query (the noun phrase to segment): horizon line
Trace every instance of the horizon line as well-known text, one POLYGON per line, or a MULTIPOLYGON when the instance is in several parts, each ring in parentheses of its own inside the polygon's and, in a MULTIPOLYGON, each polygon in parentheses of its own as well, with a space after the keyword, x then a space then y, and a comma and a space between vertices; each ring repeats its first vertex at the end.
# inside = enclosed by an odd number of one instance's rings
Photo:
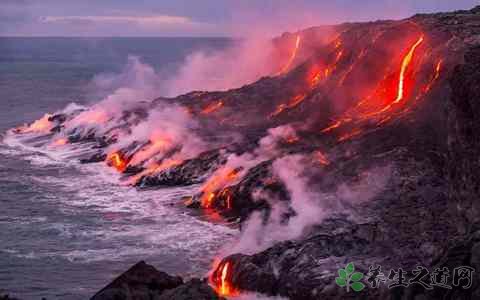
POLYGON ((0 35, 0 38, 197 38, 201 39, 208 38, 224 38, 228 39, 239 38, 243 38, 240 36, 224 36, 220 35, 216 36, 181 36, 183 35, 175 36, 157 36, 153 35, 137 36, 131 36, 127 35, 123 36, 114 35, 110 36, 104 35, 106 36, 87 36, 73 35, 69 36, 65 35, 0 35))

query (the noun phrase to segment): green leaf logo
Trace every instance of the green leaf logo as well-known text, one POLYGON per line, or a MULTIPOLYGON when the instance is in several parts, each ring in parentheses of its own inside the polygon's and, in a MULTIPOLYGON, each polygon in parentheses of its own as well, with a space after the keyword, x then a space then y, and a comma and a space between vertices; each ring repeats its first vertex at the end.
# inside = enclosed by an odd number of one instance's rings
POLYGON ((365 285, 361 282, 360 281, 364 276, 362 273, 358 272, 354 272, 355 268, 353 263, 348 263, 345 269, 339 269, 338 272, 339 277, 336 277, 335 280, 336 284, 341 287, 346 287, 348 293, 350 290, 350 286, 355 292, 359 292, 365 288, 365 285))

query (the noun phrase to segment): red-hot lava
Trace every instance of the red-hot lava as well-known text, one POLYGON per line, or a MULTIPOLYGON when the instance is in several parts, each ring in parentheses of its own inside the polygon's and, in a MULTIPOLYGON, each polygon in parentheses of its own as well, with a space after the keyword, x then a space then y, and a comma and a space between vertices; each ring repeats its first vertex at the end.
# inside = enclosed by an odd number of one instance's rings
POLYGON ((160 172, 181 164, 184 160, 176 159, 169 159, 165 160, 160 163, 155 163, 147 167, 146 169, 139 173, 133 176, 127 181, 126 182, 127 185, 133 185, 137 183, 141 178, 154 174, 160 173, 160 172))
POLYGON ((293 49, 288 61, 276 75, 278 75, 285 74, 290 68, 295 60, 295 59, 297 56, 298 51, 300 47, 301 41, 301 36, 299 35, 297 35, 294 48, 293 49))
POLYGON ((117 151, 118 152, 114 152, 108 155, 106 161, 108 165, 112 166, 118 170, 119 172, 123 172, 127 168, 128 162, 128 161, 121 152, 117 151))
POLYGON ((50 114, 45 114, 43 117, 35 121, 29 125, 26 125, 15 128, 14 131, 17 133, 48 133, 54 127, 53 123, 48 120, 53 116, 50 114))
POLYGON ((219 110, 219 109, 223 107, 224 104, 222 100, 220 100, 216 102, 210 104, 201 111, 201 114, 206 115, 214 112, 219 110))
POLYGON ((301 103, 305 98, 307 96, 304 92, 304 94, 300 94, 293 97, 288 103, 284 104, 280 104, 276 109, 276 110, 269 115, 269 118, 272 118, 278 115, 284 111, 295 107, 301 103))
MULTIPOLYGON (((415 71, 412 67, 416 52, 425 39, 422 34, 409 48, 407 53, 402 57, 399 71, 395 74, 386 74, 382 81, 378 85, 375 89, 374 93, 359 102, 353 109, 348 111, 343 117, 336 121, 326 128, 322 130, 323 133, 328 132, 340 127, 345 124, 377 116, 386 113, 394 108, 394 107, 403 103, 410 97, 415 83, 415 71)), ((355 128, 340 137, 338 141, 343 141, 359 134, 362 132, 360 128, 355 128)), ((382 117, 382 124, 392 118, 382 117)))
POLYGON ((173 142, 167 133, 160 129, 158 129, 151 134, 150 139, 140 150, 135 152, 135 153, 131 158, 129 162, 130 165, 137 165, 141 164, 150 159, 154 156, 160 153, 164 153, 170 149, 171 149, 173 142))
POLYGON ((203 208, 212 208, 214 203, 217 196, 218 191, 226 186, 231 183, 238 178, 239 169, 234 169, 226 167, 219 170, 206 182, 202 188, 202 195, 200 200, 203 208))
POLYGON ((398 103, 402 101, 406 96, 406 89, 411 87, 413 83, 413 78, 407 78, 406 75, 407 71, 410 66, 412 62, 414 53, 417 48, 424 40, 423 34, 417 41, 410 49, 407 55, 403 59, 398 81, 397 95, 395 100, 390 104, 386 106, 381 110, 378 113, 384 112, 390 109, 393 105, 398 103))
POLYGON ((224 297, 229 296, 234 296, 238 294, 238 290, 234 288, 233 284, 231 282, 232 266, 231 262, 227 261, 217 266, 214 271, 210 277, 210 283, 214 288, 219 295, 224 297))
POLYGON ((335 55, 333 61, 329 64, 321 68, 320 63, 313 67, 313 69, 307 79, 309 84, 310 88, 314 88, 316 86, 322 81, 328 79, 332 73, 336 70, 338 64, 342 58, 344 54, 344 50, 342 48, 343 43, 339 38, 335 42, 335 55))
POLYGON ((330 164, 330 162, 326 156, 320 151, 316 151, 314 154, 314 156, 315 160, 321 164, 326 166, 330 164))
MULTIPOLYGON (((342 41, 338 38, 335 43, 335 56, 333 60, 329 65, 323 66, 319 63, 319 64, 314 65, 307 75, 306 81, 307 87, 304 92, 298 94, 291 98, 287 103, 283 103, 277 106, 274 112, 273 112, 267 117, 271 118, 275 117, 280 114, 286 110, 291 109, 297 106, 305 100, 309 91, 317 86, 320 82, 325 80, 329 78, 332 73, 336 70, 337 66, 341 59, 343 55, 344 51, 342 48, 342 41)), ((299 36, 296 40, 299 41, 299 36)))
POLYGON ((62 138, 55 140, 53 144, 56 146, 62 146, 68 144, 68 140, 65 138, 62 138))
POLYGON ((433 85, 440 76, 440 74, 443 62, 443 59, 440 59, 437 63, 435 67, 435 72, 433 77, 423 90, 424 93, 428 93, 431 89, 433 85))

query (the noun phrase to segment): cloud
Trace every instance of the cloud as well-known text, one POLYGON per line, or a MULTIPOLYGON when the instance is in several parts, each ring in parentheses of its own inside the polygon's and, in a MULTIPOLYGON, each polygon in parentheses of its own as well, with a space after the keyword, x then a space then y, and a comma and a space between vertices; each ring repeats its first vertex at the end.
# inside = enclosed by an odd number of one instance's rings
POLYGON ((153 15, 149 16, 47 16, 40 18, 40 21, 46 23, 72 23, 76 24, 83 23, 117 24, 120 23, 130 23, 145 27, 168 26, 184 26, 188 27, 193 26, 205 25, 205 23, 194 22, 191 18, 182 16, 160 15, 153 15))

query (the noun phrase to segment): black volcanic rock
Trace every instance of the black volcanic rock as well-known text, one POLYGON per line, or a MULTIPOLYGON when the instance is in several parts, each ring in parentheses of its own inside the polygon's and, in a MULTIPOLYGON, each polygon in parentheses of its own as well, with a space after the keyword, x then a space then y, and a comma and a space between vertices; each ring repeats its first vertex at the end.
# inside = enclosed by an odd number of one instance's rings
POLYGON ((176 166, 167 169, 157 174, 141 178, 137 183, 137 185, 142 187, 157 186, 168 186, 189 185, 202 182, 204 180, 219 167, 227 161, 221 150, 217 149, 202 153, 195 158, 187 160, 176 166))
POLYGON ((220 300, 225 298, 219 297, 213 289, 205 282, 198 279, 193 279, 176 288, 165 291, 160 296, 155 298, 155 300, 194 300, 220 300))
POLYGON ((448 138, 449 144, 449 163, 446 169, 449 179, 449 191, 450 197, 456 201, 452 201, 453 209, 458 210, 459 215, 461 222, 458 224, 464 232, 468 231, 470 224, 480 221, 480 163, 478 159, 480 152, 480 42, 479 39, 479 45, 466 53, 464 64, 457 66, 450 80, 452 91, 452 95, 448 110, 449 132, 448 138))
POLYGON ((149 300, 160 295, 164 290, 175 288, 184 283, 181 277, 173 277, 163 272, 157 271, 153 266, 146 264, 143 260, 133 266, 93 296, 90 300, 149 300))
POLYGON ((0 295, 0 300, 19 300, 19 299, 12 297, 11 298, 8 294, 6 295, 0 295))
MULTIPOLYGON (((260 163, 248 170, 239 182, 217 191, 213 207, 225 216, 229 216, 240 217, 241 221, 245 220, 253 211, 263 211, 267 216, 270 210, 267 198, 273 198, 279 201, 287 201, 289 198, 288 193, 283 185, 272 173, 271 166, 273 160, 268 160, 260 163), (257 199, 253 199, 253 195, 256 190, 262 190, 264 196, 257 197, 257 199), (230 203, 231 207, 227 204, 230 203)), ((202 195, 201 193, 193 197, 194 201, 198 203, 202 195)))
MULTIPOLYGON (((222 300, 223 298, 218 296, 214 290, 210 287, 206 281, 194 278, 184 284, 182 277, 174 277, 157 270, 153 266, 146 264, 143 260, 133 266, 92 297, 91 300, 186 300, 192 299, 199 300, 222 300)), ((4 300, 14 300, 9 297, 4 300)))
POLYGON ((90 163, 94 163, 101 162, 106 160, 107 156, 105 153, 101 152, 98 152, 94 154, 87 158, 84 158, 80 159, 80 163, 85 164, 90 163))

